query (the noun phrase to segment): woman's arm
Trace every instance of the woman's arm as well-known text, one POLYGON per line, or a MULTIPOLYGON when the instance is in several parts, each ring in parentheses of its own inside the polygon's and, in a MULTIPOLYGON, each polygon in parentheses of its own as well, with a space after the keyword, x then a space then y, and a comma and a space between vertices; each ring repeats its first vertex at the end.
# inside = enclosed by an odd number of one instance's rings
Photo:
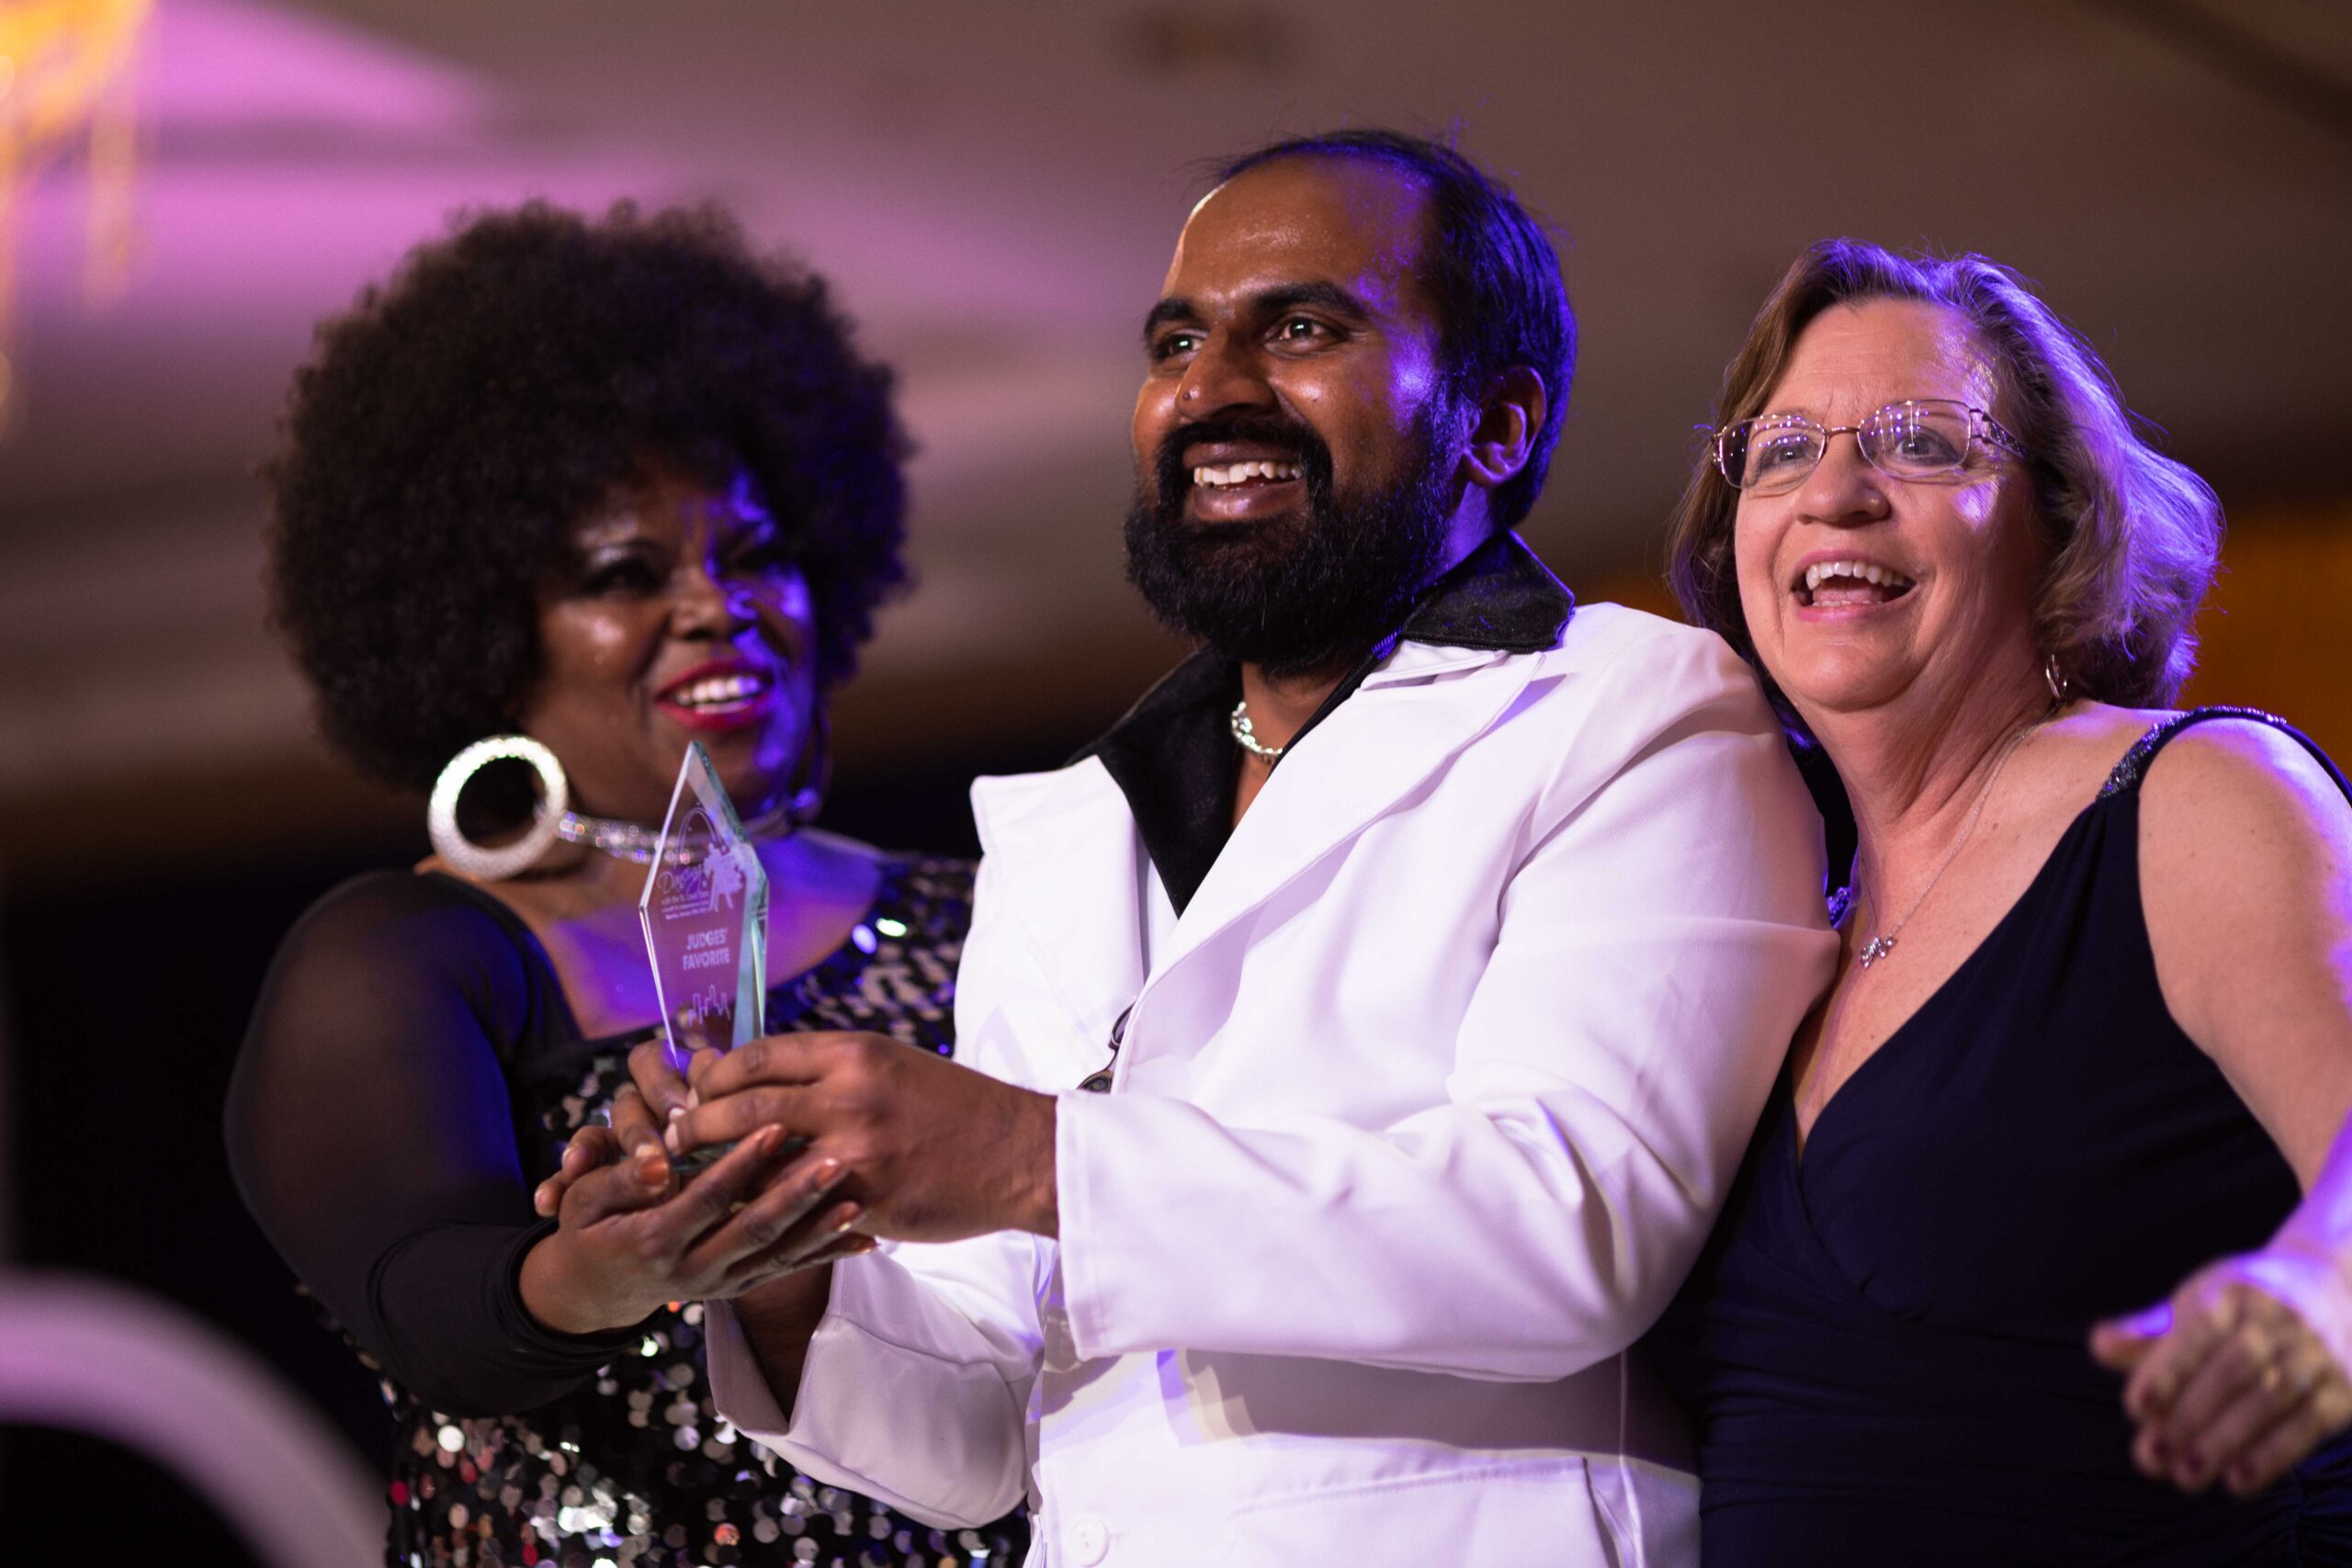
POLYGON ((549 1333, 524 1309, 515 1282, 526 1254, 549 1227, 533 1214, 513 1128, 500 1043, 519 1037, 536 1000, 523 954, 489 913, 430 878, 390 873, 347 885, 313 909, 287 939, 271 968, 232 1083, 225 1121, 231 1163, 250 1210, 296 1272, 398 1381, 430 1405, 458 1415, 526 1409, 569 1392, 615 1351, 619 1336, 584 1341, 549 1333))
POLYGON ((226 1122, 231 1161, 249 1206, 296 1271, 397 1380, 434 1408, 459 1415, 516 1412, 560 1396, 635 1341, 634 1326, 669 1300, 731 1295, 827 1249, 853 1212, 820 1210, 841 1175, 820 1161, 793 1162, 775 1138, 747 1143, 682 1188, 656 1143, 626 1161, 612 1134, 592 1128, 539 1220, 515 1145, 503 1060, 536 1009, 548 1007, 515 944, 488 912, 425 878, 394 875, 364 879, 322 903, 289 936, 270 974, 231 1089, 226 1122))
POLYGON ((2165 1303, 2096 1331, 2094 1353, 2130 1374, 2123 1398, 2140 1427, 2134 1455, 2143 1471, 2196 1490, 2219 1479, 2243 1494, 2264 1487, 2352 1417, 2352 807, 2315 759, 2284 733, 2252 721, 2211 721, 2181 735, 2160 753, 2143 787, 2141 839, 2143 900, 2164 998, 2176 1021, 2213 1060, 2280 1148, 2307 1197, 2265 1248, 2199 1270, 2165 1303))

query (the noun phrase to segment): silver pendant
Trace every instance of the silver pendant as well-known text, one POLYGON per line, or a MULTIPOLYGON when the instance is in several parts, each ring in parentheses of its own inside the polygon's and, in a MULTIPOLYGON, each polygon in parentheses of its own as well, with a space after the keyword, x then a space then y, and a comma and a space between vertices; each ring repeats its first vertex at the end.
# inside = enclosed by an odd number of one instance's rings
POLYGON ((1859 961, 1861 967, 1866 970, 1875 963, 1887 955, 1896 943, 1893 936, 1878 936, 1865 942, 1859 953, 1859 961))

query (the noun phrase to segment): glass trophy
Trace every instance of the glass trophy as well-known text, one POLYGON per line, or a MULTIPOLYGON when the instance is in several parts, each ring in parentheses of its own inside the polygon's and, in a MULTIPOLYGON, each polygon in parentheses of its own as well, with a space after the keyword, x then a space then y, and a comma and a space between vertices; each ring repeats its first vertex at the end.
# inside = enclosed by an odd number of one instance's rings
MULTIPOLYGON (((683 1073, 693 1052, 704 1049, 729 1050, 764 1034, 768 876, 702 745, 691 743, 685 755, 639 906, 671 1064, 683 1073)), ((695 1151, 679 1163, 687 1168, 707 1163, 723 1150, 695 1151)))

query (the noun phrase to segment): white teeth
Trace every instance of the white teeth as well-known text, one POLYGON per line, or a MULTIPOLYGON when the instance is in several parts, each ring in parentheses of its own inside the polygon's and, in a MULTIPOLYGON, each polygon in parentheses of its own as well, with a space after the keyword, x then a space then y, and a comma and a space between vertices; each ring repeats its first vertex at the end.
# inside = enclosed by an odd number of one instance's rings
POLYGON ((760 694, 766 688, 763 678, 746 675, 734 675, 706 679, 682 690, 671 694, 668 700, 677 705, 695 707, 725 705, 747 701, 760 694))
POLYGON ((1276 482, 1301 478, 1302 470, 1298 464, 1266 461, 1248 461, 1229 465, 1195 467, 1192 472, 1195 486, 1211 487, 1238 485, 1258 478, 1276 482))
POLYGON ((1825 580, 1839 577, 1855 578, 1876 585, 1909 587, 1912 581, 1894 570, 1865 562, 1848 559, 1815 563, 1806 569, 1804 581, 1807 592, 1815 590, 1825 580))

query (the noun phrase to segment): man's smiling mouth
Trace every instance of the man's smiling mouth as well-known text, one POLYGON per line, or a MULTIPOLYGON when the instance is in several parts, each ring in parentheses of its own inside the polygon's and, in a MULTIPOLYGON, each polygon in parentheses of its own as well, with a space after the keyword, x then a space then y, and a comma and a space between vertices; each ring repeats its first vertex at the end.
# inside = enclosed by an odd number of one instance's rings
POLYGON ((1221 465, 1194 467, 1192 470, 1193 482, 1197 487, 1208 489, 1225 489, 1250 485, 1288 482, 1303 478, 1303 467, 1295 462, 1270 461, 1246 461, 1221 465))

